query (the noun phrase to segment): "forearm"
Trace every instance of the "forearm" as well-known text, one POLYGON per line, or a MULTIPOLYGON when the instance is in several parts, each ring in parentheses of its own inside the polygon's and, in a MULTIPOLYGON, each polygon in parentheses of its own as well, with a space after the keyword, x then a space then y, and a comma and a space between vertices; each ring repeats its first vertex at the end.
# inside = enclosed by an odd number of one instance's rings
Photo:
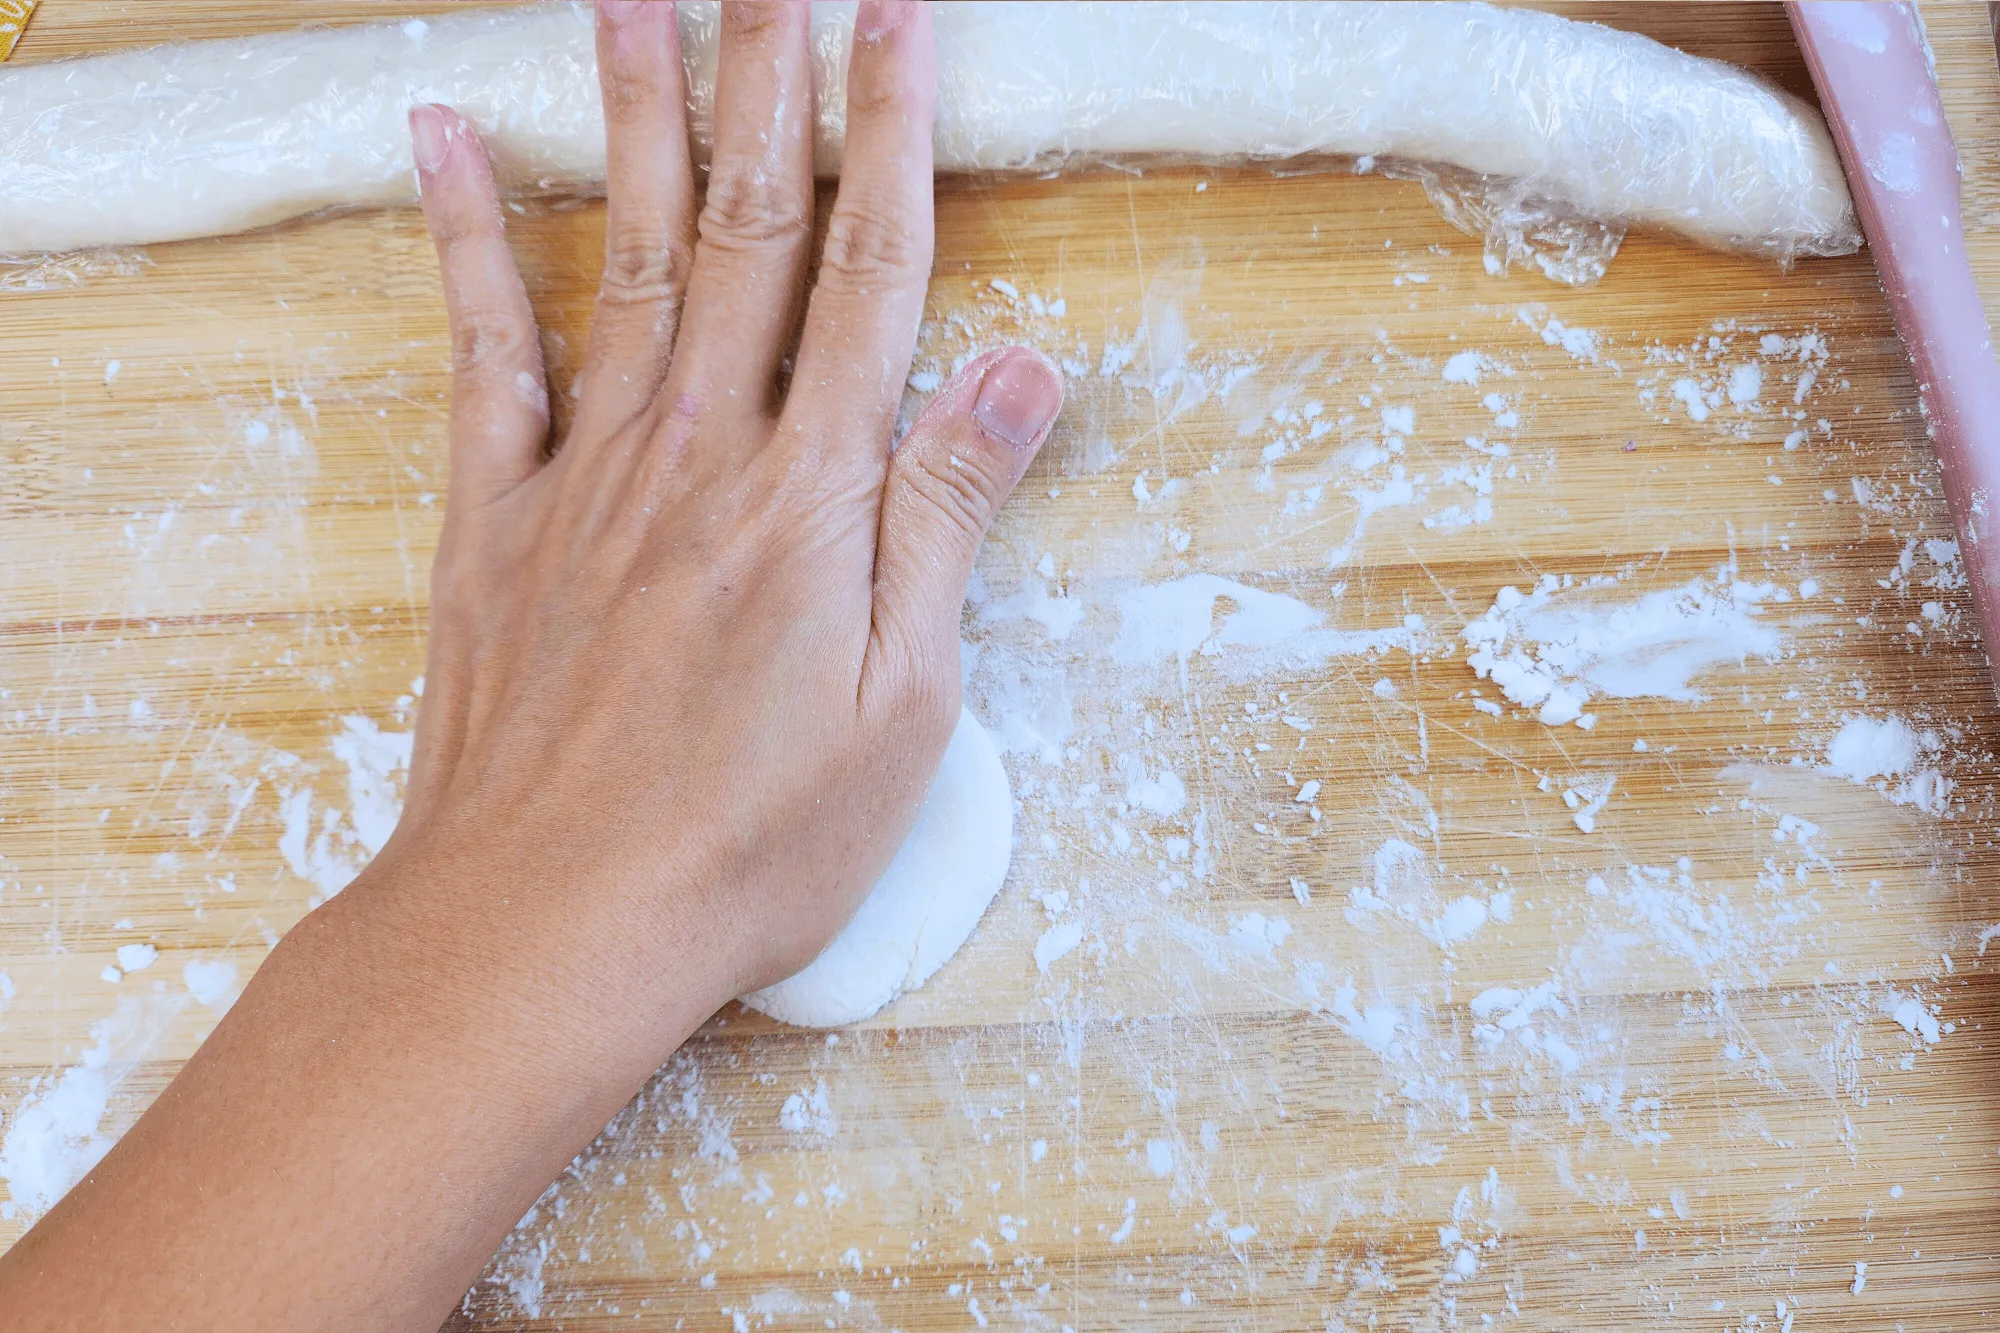
POLYGON ((407 869, 381 864, 339 897, 304 920, 268 959, 235 1007, 127 1138, 0 1262, 0 1300, 10 1330, 131 1327, 196 1329, 434 1328, 465 1290, 512 1223, 715 1003, 699 979, 684 976, 648 1016, 630 1013, 631 984, 619 981, 623 1012, 593 1019, 595 981, 585 971, 538 968, 536 948, 454 957, 425 919, 433 913, 489 909, 504 919, 506 903, 407 869))

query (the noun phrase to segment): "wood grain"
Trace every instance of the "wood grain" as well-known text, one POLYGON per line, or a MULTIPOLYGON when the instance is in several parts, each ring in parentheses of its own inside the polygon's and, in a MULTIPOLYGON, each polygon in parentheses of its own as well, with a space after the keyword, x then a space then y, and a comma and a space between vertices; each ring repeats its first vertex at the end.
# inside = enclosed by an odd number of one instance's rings
MULTIPOLYGON (((1962 589, 1924 543, 1950 537, 1931 452, 1867 254, 1778 269, 1637 235, 1594 289, 1485 273, 1479 244, 1441 224, 1416 186, 1370 177, 1211 171, 945 184, 922 371, 1004 338, 1030 338, 1073 362, 1072 406, 987 546, 967 627, 969 699, 1009 739, 1021 826, 1015 873, 970 947, 924 990, 835 1042, 731 1008, 696 1035, 522 1225, 452 1325, 469 1329, 810 1327, 1764 1329, 1988 1328, 2000 1303, 2000 1116, 1987 1029, 2000 1005, 1980 936, 2000 915, 1992 826, 1995 701, 1962 589), (1592 731, 1478 710, 1459 628, 1540 574, 1614 577, 1613 599, 1718 577, 1783 585, 1758 616, 1781 648, 1698 676, 1704 700, 1596 699, 1592 731), (1347 630, 1419 625, 1419 648, 1259 666, 1229 652, 1136 668, 1113 660, 1125 592, 1198 572, 1299 599, 1347 630), (1937 816, 1821 770, 1827 739, 1851 715, 1899 716, 1934 734, 1951 806, 1937 816), (1402 466, 1426 498, 1358 520, 1384 406, 1413 410, 1402 466), (1500 1043, 1477 1034, 1473 996, 1556 980, 1561 1002, 1500 1043), (1409 918, 1356 906, 1389 839, 1417 849, 1409 918), (1671 384, 1761 367, 1757 402, 1690 420, 1671 384), (1444 948, 1422 933, 1445 901, 1510 894, 1511 914, 1444 948), (1029 589, 1070 597, 1083 616, 1061 639, 1005 600, 1029 589), (1185 780, 1187 807, 1154 814, 1127 800, 1134 768, 1185 780), (1424 524, 1475 498, 1469 467, 1492 466, 1489 522, 1424 524), (1342 1010, 1341 987, 1399 1015, 1392 1046, 1342 1010), (1033 951, 1057 918, 1083 926, 1079 947, 1040 970, 1033 951), (1561 796, 1616 781, 1589 834, 1561 796), (1951 1027, 1930 1044, 1893 1018, 1906 999, 1951 1027), (1464 349, 1492 363, 1476 390, 1439 374, 1464 349), (1802 392, 1797 340, 1818 334, 1829 355, 1802 392), (1804 447, 1784 449, 1794 392, 1808 412, 1804 447), (1568 352, 1548 319, 1597 337, 1568 352)), ((434 267, 418 216, 399 210, 311 220, 247 236, 153 248, 149 266, 70 289, 0 295, 0 964, 14 987, 0 1020, 0 1129, 95 1047, 117 1075, 103 1131, 127 1126, 216 1020, 183 984, 185 963, 230 958, 245 977, 318 893, 281 852, 288 802, 352 828, 344 719, 408 729, 441 494, 448 355, 434 267), (103 981, 121 943, 157 944, 151 968, 103 981)), ((48 0, 16 59, 427 8, 48 0)), ((1993 50, 1982 6, 1925 6, 1960 141, 1988 301, 2000 290, 1993 50)), ((561 391, 576 371, 601 247, 599 208, 531 206, 511 222, 561 391)), ((1776 6, 1623 5, 1585 11, 1805 87, 1776 6)))

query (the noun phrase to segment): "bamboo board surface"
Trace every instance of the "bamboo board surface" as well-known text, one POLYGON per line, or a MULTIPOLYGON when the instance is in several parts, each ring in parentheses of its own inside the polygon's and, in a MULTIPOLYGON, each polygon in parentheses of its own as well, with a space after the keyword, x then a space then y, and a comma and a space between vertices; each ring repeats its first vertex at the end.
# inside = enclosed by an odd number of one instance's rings
MULTIPOLYGON (((731 1008, 701 1031, 519 1227, 452 1327, 522 1328, 1986 1328, 2000 1308, 2000 1081, 1988 1029, 2000 1008, 1981 933, 2000 920, 1992 836, 1996 713, 1929 447, 1867 253, 1779 270, 1641 234, 1591 289, 1486 273, 1479 243, 1443 225, 1416 186, 1367 176, 1178 171, 941 186, 938 263, 918 370, 943 372, 966 347, 1026 337, 1072 364, 1072 406, 986 548, 967 622, 969 703, 1005 740, 1019 804, 1015 873, 968 948, 926 988, 835 1041, 731 1008), (1546 727, 1470 670, 1460 629, 1543 574, 1606 582, 1560 595, 1599 606, 1694 584, 1758 651, 1699 671, 1693 698, 1595 698, 1595 728, 1546 727), (1409 634, 1412 647, 1263 659, 1239 646, 1135 662, 1118 635, 1140 590, 1203 574, 1227 580, 1216 618, 1281 594, 1343 629, 1409 634), (1853 717, 1905 719, 1938 783, 1853 782, 1824 768, 1829 741, 1853 717), (1479 353, 1480 384, 1442 374, 1462 352, 1479 353), (1696 422, 1674 384, 1717 395, 1696 422)), ((273 941, 365 853, 368 757, 412 723, 443 474, 447 349, 432 255, 414 210, 315 219, 248 236, 157 247, 137 271, 0 301, 0 995, 0 1132, 67 1079, 103 1078, 106 1137, 128 1125, 216 1021, 216 961, 246 980, 273 941), (156 945, 158 961, 113 981, 119 945, 156 945)), ((1983 6, 1925 7, 1968 169, 1967 210, 1990 301, 2000 287, 1999 89, 1983 6)), ((46 0, 17 60, 294 25, 328 6, 46 0)), ((594 206, 528 208, 511 223, 561 391, 577 367, 601 244, 594 206)), ((1616 5, 1583 11, 1808 87, 1776 6, 1616 5)), ((423 12, 423 3, 341 5, 341 18, 423 12)), ((10 1206, 0 1244, 32 1219, 10 1206)))

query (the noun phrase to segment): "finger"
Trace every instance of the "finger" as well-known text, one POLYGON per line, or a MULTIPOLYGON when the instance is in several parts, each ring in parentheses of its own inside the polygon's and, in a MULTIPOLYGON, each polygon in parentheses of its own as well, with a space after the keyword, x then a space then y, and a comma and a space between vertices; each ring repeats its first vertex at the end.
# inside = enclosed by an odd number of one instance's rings
POLYGON ((549 426, 549 404, 541 349, 532 310, 506 239, 490 163, 475 129, 453 109, 419 104, 409 114, 425 219, 438 253, 453 350, 453 404, 450 419, 451 466, 448 505, 468 502, 476 507, 514 487, 538 469, 549 426))
POLYGON ((1053 364, 1025 348, 1008 348, 977 359, 931 402, 890 460, 879 527, 871 639, 863 682, 886 671, 905 685, 959 671, 958 638, 962 607, 976 552, 992 520, 1047 437, 1063 401, 1063 380, 1053 364))
POLYGON ((807 47, 808 5, 742 2, 724 4, 717 84, 715 145, 683 320, 680 350, 671 373, 676 398, 698 404, 701 411, 745 417, 773 412, 778 368, 797 324, 810 236, 812 204, 811 139, 812 96, 807 47))
POLYGON ((858 9, 848 80, 848 127, 842 176, 812 294, 785 412, 814 428, 791 435, 804 446, 838 455, 838 464, 861 472, 854 493, 878 503, 890 441, 922 314, 933 249, 932 125, 936 70, 928 8, 910 0, 872 0, 858 9))
POLYGON ((686 121, 684 78, 674 5, 636 0, 599 0, 596 42, 605 115, 608 166, 605 264, 595 311, 574 438, 607 438, 652 401, 665 377, 691 261, 694 240, 692 167, 686 121))

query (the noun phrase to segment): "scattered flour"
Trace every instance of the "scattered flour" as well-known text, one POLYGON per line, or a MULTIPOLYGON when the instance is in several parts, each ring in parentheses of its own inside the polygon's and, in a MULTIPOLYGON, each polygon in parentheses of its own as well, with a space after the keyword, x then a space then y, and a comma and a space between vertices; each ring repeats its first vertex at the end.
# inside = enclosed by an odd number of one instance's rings
POLYGON ((1148 775, 1144 763, 1135 755, 1121 755, 1120 770, 1124 778, 1127 802, 1134 808, 1164 819, 1178 815, 1187 805, 1187 790, 1181 778, 1170 769, 1162 768, 1157 775, 1148 775))
POLYGON ((827 1084, 822 1077, 811 1090, 802 1090, 789 1094, 780 1109, 779 1120, 781 1127, 793 1134, 814 1134, 829 1136, 837 1130, 837 1121, 830 1107, 827 1084))
POLYGON ((1827 746, 1825 767, 1828 771, 1884 793, 1894 804, 1911 806, 1935 816, 1948 812, 1955 784, 1934 766, 1942 751, 1942 741, 1935 731, 1918 732, 1901 718, 1893 715, 1878 719, 1858 715, 1845 722, 1827 746))
POLYGON ((1229 940, 1261 958, 1269 959, 1291 934, 1292 928, 1289 922, 1282 917, 1266 917, 1257 911, 1232 917, 1229 930, 1229 940))
POLYGON ((1608 581, 1577 582, 1545 574, 1528 593, 1504 586, 1487 612, 1464 628, 1463 635, 1471 650, 1466 661, 1481 679, 1489 679, 1518 707, 1535 710, 1540 721, 1551 726, 1573 723, 1588 730, 1596 720, 1584 707, 1596 695, 1623 698, 1653 697, 1698 702, 1692 679, 1709 668, 1754 656, 1774 658, 1782 646, 1779 631, 1758 619, 1765 602, 1788 596, 1772 584, 1748 585, 1726 576, 1644 594, 1633 601, 1607 602, 1600 596, 1608 581))
POLYGON ((1054 963, 1072 951, 1082 942, 1084 930, 1082 923, 1073 920, 1059 923, 1050 927, 1041 934, 1034 948, 1034 958, 1039 971, 1046 974, 1054 963))
POLYGON ((1462 351, 1449 357, 1442 368, 1442 378, 1447 382, 1476 386, 1487 367, 1487 360, 1479 351, 1462 351))
POLYGON ((1927 1045, 1934 1045, 1941 1040, 1942 1030, 1936 1014, 1917 999, 1890 991, 1883 1002, 1884 1012, 1906 1032, 1918 1037, 1927 1045))
POLYGON ((351 882, 388 841, 401 814, 402 787, 407 778, 414 739, 414 731, 386 731, 366 716, 350 715, 343 719, 343 730, 333 738, 329 747, 347 768, 348 813, 327 805, 315 813, 313 788, 303 785, 283 794, 280 808, 284 827, 278 846, 287 868, 316 887, 315 905, 331 897, 351 882))
POLYGON ((1193 574, 1164 583, 1128 590, 1119 601, 1121 625, 1111 653, 1117 662, 1130 667, 1173 659, 1185 664, 1194 655, 1217 657, 1234 652, 1247 666, 1319 664, 1339 655, 1374 654, 1411 644, 1412 626, 1363 632, 1325 628, 1323 614, 1295 597, 1257 589, 1213 574, 1193 574), (1216 622, 1216 602, 1230 602, 1236 608, 1216 622))
POLYGON ((979 610, 982 621, 1025 619, 1040 624, 1052 640, 1066 640, 1085 616, 1084 606, 1079 599, 1064 594, 1051 594, 1039 579, 1029 578, 1013 595, 989 602, 979 610))
POLYGON ((226 1009, 233 999, 238 976, 236 964, 226 959, 198 960, 188 961, 183 968, 183 980, 194 1000, 209 1008, 219 1010, 226 1009))
POLYGON ((7 1185, 10 1199, 0 1203, 0 1218, 12 1220, 23 1210, 36 1216, 50 1208, 108 1152, 118 1137, 104 1126, 111 1098, 132 1068, 153 1051, 161 1034, 190 1001, 184 993, 121 997, 113 1014, 91 1026, 91 1045, 83 1051, 80 1061, 47 1080, 36 1080, 14 1113, 0 1142, 0 1177, 7 1185))
POLYGON ((152 965, 158 957, 158 951, 155 946, 145 943, 121 945, 116 951, 117 964, 122 971, 128 974, 144 970, 152 965))

